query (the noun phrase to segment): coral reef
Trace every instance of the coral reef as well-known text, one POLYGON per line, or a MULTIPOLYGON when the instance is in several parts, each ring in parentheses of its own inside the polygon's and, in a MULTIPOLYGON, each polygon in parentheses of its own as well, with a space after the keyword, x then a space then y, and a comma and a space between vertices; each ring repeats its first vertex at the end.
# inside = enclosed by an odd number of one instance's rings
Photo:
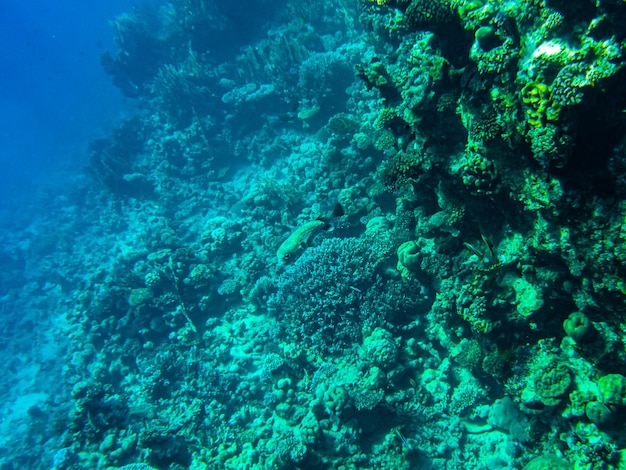
POLYGON ((1 467, 79 469, 339 468, 536 469, 625 467, 624 415, 626 411, 626 282, 626 99, 623 61, 626 33, 626 4, 619 2, 409 0, 251 1, 244 12, 225 0, 171 0, 158 8, 145 6, 119 16, 112 25, 118 51, 102 56, 105 69, 138 109, 106 138, 92 143, 88 168, 73 187, 40 203, 45 211, 27 212, 2 233, 0 300, 9 326, 1 328, 8 371, 0 389, 5 399, 1 467), (12 337, 25 330, 40 353, 30 362, 12 348, 12 337), (26 441, 10 435, 10 428, 28 429, 26 441), (327 218, 339 202, 344 211, 327 218), (41 380, 41 385, 27 381, 30 373, 41 380))

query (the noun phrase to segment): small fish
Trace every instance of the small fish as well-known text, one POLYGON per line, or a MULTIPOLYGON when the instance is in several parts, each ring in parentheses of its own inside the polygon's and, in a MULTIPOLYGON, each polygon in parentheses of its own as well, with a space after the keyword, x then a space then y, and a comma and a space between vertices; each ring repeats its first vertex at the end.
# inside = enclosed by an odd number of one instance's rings
MULTIPOLYGON (((316 235, 323 230, 329 228, 328 217, 318 217, 317 219, 310 221, 299 227, 282 243, 277 252, 278 264, 285 264, 292 261, 298 257, 316 235)), ((330 217, 338 217, 344 215, 343 207, 338 203, 335 207, 330 217)))
POLYGON ((397 428, 396 427, 395 431, 398 436, 401 440, 404 445, 409 449, 412 450, 412 448, 408 441, 407 440, 397 428))
POLYGON ((489 252, 490 256, 490 257, 493 261, 496 257, 494 250, 493 243, 486 237, 481 233, 481 238, 483 242, 483 243, 487 248, 489 252))

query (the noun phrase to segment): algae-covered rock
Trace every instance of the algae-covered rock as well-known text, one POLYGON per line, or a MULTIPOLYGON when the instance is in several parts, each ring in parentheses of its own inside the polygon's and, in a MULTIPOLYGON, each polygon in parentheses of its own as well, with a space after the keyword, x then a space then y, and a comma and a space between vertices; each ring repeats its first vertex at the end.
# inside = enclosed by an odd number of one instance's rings
POLYGON ((483 358, 483 353, 479 342, 474 339, 463 339, 460 343, 454 346, 450 353, 450 357, 454 359, 457 363, 463 367, 471 370, 476 368, 480 365, 483 358))
POLYGON ((568 411, 571 416, 581 417, 585 415, 586 411, 586 406, 589 402, 594 400, 595 396, 588 391, 577 390, 573 390, 569 395, 569 402, 568 411))
POLYGON ((376 216, 368 220, 366 224, 365 235, 369 237, 380 237, 388 234, 391 229, 391 222, 386 217, 380 216, 376 216))
POLYGON ((573 467, 565 460, 550 454, 546 454, 535 458, 529 462, 524 466, 522 470, 571 470, 573 467))
POLYGON ((129 296, 128 302, 131 307, 135 307, 140 305, 146 303, 153 298, 153 291, 149 288, 137 288, 132 290, 129 296))
POLYGON ((367 355, 367 359, 383 370, 387 370, 395 365, 398 355, 398 349, 393 339, 391 333, 381 328, 376 328, 371 335, 365 338, 363 344, 367 355))
POLYGON ((612 411, 604 404, 598 401, 591 401, 586 404, 585 409, 585 413, 588 419, 592 422, 596 424, 601 424, 605 423, 609 421, 612 415, 612 411))
POLYGON ((332 383, 323 391, 322 400, 325 410, 332 413, 341 414, 348 402, 349 396, 345 388, 332 383))
POLYGON ((541 401, 544 405, 551 406, 558 404, 565 393, 571 385, 571 374, 565 365, 557 365, 545 371, 540 377, 540 379, 536 385, 536 389, 541 401))
POLYGON ((528 317, 538 310, 543 306, 543 297, 540 289, 523 278, 519 278, 513 282, 512 286, 516 294, 515 302, 517 311, 524 317, 528 317))
POLYGON ((608 375, 601 377, 598 382, 598 386, 602 402, 608 405, 626 405, 626 377, 620 374, 608 374, 608 375))
POLYGON ((368 370, 362 380, 359 381, 358 385, 351 390, 351 398, 354 405, 357 410, 370 410, 380 403, 384 396, 384 388, 386 384, 386 378, 383 371, 375 366, 368 370))
POLYGON ((619 458, 618 459, 618 463, 616 467, 615 466, 616 470, 625 470, 626 468, 626 448, 623 448, 618 451, 619 458))

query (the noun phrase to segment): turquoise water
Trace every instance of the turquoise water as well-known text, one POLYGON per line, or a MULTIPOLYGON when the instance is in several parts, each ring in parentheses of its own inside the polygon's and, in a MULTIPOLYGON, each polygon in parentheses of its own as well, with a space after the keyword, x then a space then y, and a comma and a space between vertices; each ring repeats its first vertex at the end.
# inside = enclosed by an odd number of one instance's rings
POLYGON ((624 74, 625 2, 406 0, 269 1, 173 0, 138 6, 119 4, 97 9, 4 7, 5 62, 3 100, 0 331, 5 373, 0 380, 0 468, 115 469, 617 469, 625 467, 626 353, 624 343, 626 232, 626 99, 624 74))

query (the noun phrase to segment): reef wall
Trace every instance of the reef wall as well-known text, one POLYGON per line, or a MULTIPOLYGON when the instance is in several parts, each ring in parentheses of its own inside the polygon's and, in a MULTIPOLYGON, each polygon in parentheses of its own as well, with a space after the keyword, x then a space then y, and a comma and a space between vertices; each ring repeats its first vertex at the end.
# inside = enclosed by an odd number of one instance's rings
MULTIPOLYGON (((72 388, 57 439, 43 446, 58 469, 109 468, 334 468, 453 469, 536 468, 614 469, 625 467, 626 353, 624 343, 626 232, 626 98, 623 62, 626 4, 621 1, 345 0, 249 1, 244 11, 225 1, 173 0, 158 8, 143 7, 117 18, 112 25, 119 50, 103 55, 103 65, 123 92, 137 102, 137 112, 119 125, 109 138, 92 143, 89 176, 65 199, 52 204, 79 207, 72 217, 72 246, 42 252, 49 267, 37 270, 40 283, 56 269, 75 305, 67 315, 68 348, 64 379, 72 388), (277 251, 291 236, 290 259, 277 260, 277 251), (343 213, 329 216, 337 202, 343 213)), ((52 211, 42 224, 52 226, 58 216, 52 211)))

